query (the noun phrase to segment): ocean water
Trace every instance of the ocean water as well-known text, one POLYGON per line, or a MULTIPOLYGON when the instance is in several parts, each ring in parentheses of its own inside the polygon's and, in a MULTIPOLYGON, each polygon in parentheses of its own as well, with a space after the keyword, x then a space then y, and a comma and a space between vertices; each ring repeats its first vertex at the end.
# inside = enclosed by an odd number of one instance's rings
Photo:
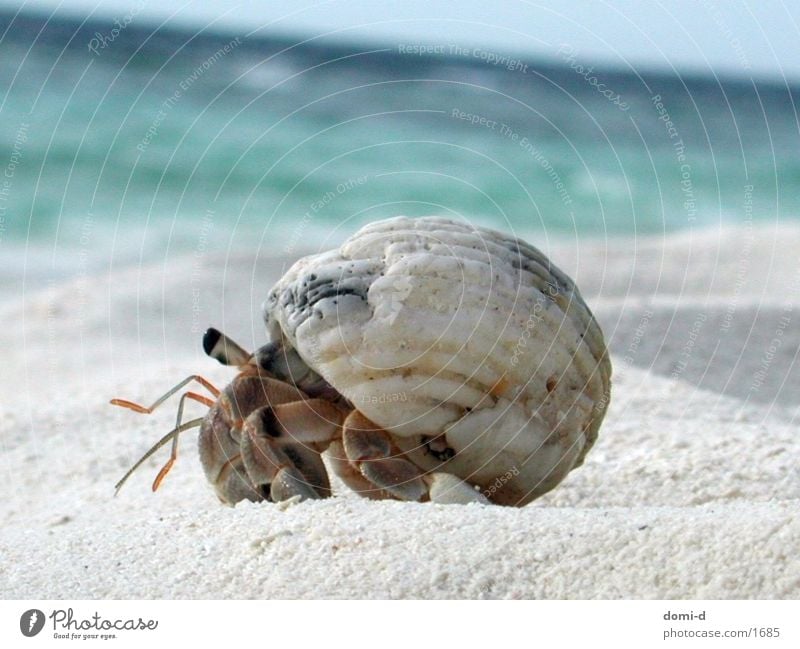
POLYGON ((264 31, 220 34, 151 27, 134 21, 115 33, 110 22, 48 21, 34 15, 0 14, 0 249, 6 267, 32 278, 145 261, 186 252, 258 248, 262 254, 286 255, 341 239, 369 220, 389 216, 439 213, 517 232, 527 237, 592 237, 651 234, 737 223, 797 219, 800 214, 800 88, 772 81, 737 78, 720 79, 602 69, 566 50, 549 61, 503 59, 501 53, 454 49, 445 43, 426 55, 398 42, 380 48, 271 38, 264 31))

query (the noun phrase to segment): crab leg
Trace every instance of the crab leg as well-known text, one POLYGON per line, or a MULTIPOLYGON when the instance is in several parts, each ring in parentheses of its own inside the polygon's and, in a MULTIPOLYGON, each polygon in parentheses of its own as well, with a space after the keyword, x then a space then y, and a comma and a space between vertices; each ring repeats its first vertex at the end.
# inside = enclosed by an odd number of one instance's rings
MULTIPOLYGON (((219 397, 220 391, 207 380, 203 377, 198 375, 190 375, 173 387, 148 407, 127 400, 114 398, 110 402, 110 404, 130 409, 143 414, 150 414, 170 397, 176 393, 186 385, 192 381, 196 381, 205 387, 215 397, 219 397)), ((210 406, 213 402, 204 397, 192 392, 188 392, 189 397, 195 400, 210 406)))
POLYGON ((203 418, 198 418, 182 424, 171 431, 164 436, 143 455, 126 473, 118 482, 115 486, 115 496, 127 480, 145 461, 164 445, 175 438, 180 434, 194 427, 198 427, 202 424, 203 418))
POLYGON ((282 501, 298 495, 304 500, 330 496, 330 486, 326 470, 320 454, 339 434, 342 417, 341 412, 329 402, 322 399, 309 399, 284 404, 262 407, 251 413, 245 421, 241 443, 242 458, 250 481, 260 490, 267 491, 272 501, 282 501))
MULTIPOLYGON (((459 478, 446 472, 434 472, 426 474, 412 462, 404 458, 402 452, 395 448, 388 432, 378 427, 358 411, 353 411, 345 421, 342 434, 343 448, 347 459, 374 488, 365 494, 369 497, 381 497, 380 492, 386 493, 401 500, 420 501, 428 500, 439 503, 455 503, 466 504, 472 502, 488 504, 488 500, 459 478)), ((341 463, 334 465, 343 479, 354 487, 353 476, 341 472, 341 463)))
MULTIPOLYGON (((151 414, 154 410, 191 381, 197 381, 216 397, 220 394, 219 390, 203 377, 198 375, 191 375, 176 385, 155 401, 152 405, 148 407, 123 399, 111 399, 110 404, 127 408, 143 414, 151 414)), ((176 422, 174 430, 181 430, 184 406, 186 399, 191 399, 210 407, 214 405, 214 400, 191 391, 182 394, 179 401, 176 422)), ((172 437, 172 445, 169 459, 157 474, 152 486, 154 492, 158 489, 162 481, 174 464, 177 458, 179 436, 177 434, 172 437)), ((129 472, 117 487, 117 492, 129 475, 129 472)), ((130 472, 138 467, 143 459, 130 472)))
POLYGON ((342 440, 334 440, 327 449, 327 458, 335 474, 353 491, 364 497, 375 500, 390 499, 395 498, 392 494, 378 487, 363 476, 357 466, 349 460, 346 454, 342 440))
POLYGON ((362 476, 378 490, 381 490, 400 500, 421 501, 428 492, 428 488, 423 479, 423 472, 416 465, 402 457, 402 453, 393 448, 389 434, 384 430, 378 427, 359 411, 352 411, 345 420, 342 437, 344 451, 350 463, 359 471, 362 476))
MULTIPOLYGON (((162 481, 171 469, 177 459, 179 436, 175 435, 173 438, 169 459, 159 471, 152 485, 152 491, 155 492, 159 487, 162 481)), ((210 407, 214 405, 213 401, 207 398, 192 392, 187 392, 182 395, 179 401, 176 422, 176 429, 180 428, 182 422, 185 399, 190 398, 204 404, 210 407)))

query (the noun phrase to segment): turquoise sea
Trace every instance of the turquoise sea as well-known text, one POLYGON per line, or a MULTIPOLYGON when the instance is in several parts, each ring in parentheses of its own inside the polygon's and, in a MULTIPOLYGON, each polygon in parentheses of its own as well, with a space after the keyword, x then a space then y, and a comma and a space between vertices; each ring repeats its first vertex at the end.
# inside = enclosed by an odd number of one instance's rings
POLYGON ((550 61, 516 59, 501 53, 442 44, 428 48, 389 42, 381 47, 271 37, 269 33, 183 31, 131 23, 118 28, 109 22, 51 21, 36 15, 0 14, 0 249, 6 267, 23 268, 28 277, 67 273, 78 265, 103 268, 201 248, 223 250, 255 247, 287 254, 345 236, 367 221, 393 215, 451 214, 519 233, 588 237, 650 234, 736 223, 797 219, 800 214, 800 87, 773 80, 705 77, 598 68, 567 48, 550 61))

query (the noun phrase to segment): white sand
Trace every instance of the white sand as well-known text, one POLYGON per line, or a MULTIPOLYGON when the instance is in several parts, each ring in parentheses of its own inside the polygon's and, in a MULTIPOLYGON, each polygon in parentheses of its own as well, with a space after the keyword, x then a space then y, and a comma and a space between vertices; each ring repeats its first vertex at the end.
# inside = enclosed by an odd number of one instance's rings
POLYGON ((186 259, 101 276, 84 277, 24 295, 9 294, 0 308, 3 356, 0 449, 6 496, 0 509, 0 596, 7 598, 508 597, 527 598, 800 598, 800 326, 800 227, 782 227, 621 241, 552 245, 548 252, 578 283, 610 339, 615 368, 612 403, 597 446, 559 488, 525 509, 364 501, 353 494, 282 508, 270 504, 219 506, 200 470, 194 440, 187 435, 179 462, 156 496, 148 488, 165 452, 152 461, 113 499, 113 485, 130 463, 174 423, 174 406, 147 417, 106 405, 114 395, 148 402, 185 375, 198 371, 221 385, 232 374, 201 354, 200 331, 213 323, 247 345, 263 343, 257 308, 284 260, 255 264, 251 257, 186 259), (192 316, 192 299, 199 300, 200 312, 192 316))

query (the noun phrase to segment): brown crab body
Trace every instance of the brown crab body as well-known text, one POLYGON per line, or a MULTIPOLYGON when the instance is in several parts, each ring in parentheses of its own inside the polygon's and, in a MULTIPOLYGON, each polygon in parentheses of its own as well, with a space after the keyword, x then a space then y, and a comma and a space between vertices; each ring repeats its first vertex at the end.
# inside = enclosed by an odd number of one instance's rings
MULTIPOLYGON (((293 416, 317 417, 319 413, 304 407, 313 401, 295 385, 277 380, 255 365, 251 365, 238 375, 221 393, 201 424, 199 439, 199 453, 205 474, 223 503, 232 504, 244 499, 255 501, 273 499, 272 487, 283 468, 292 468, 301 474, 301 478, 318 497, 330 496, 330 485, 320 454, 329 445, 310 442, 297 446, 277 420, 275 413, 294 403, 305 411, 293 416)), ((329 427, 335 431, 341 422, 341 414, 334 407, 321 414, 332 419, 329 427)))

